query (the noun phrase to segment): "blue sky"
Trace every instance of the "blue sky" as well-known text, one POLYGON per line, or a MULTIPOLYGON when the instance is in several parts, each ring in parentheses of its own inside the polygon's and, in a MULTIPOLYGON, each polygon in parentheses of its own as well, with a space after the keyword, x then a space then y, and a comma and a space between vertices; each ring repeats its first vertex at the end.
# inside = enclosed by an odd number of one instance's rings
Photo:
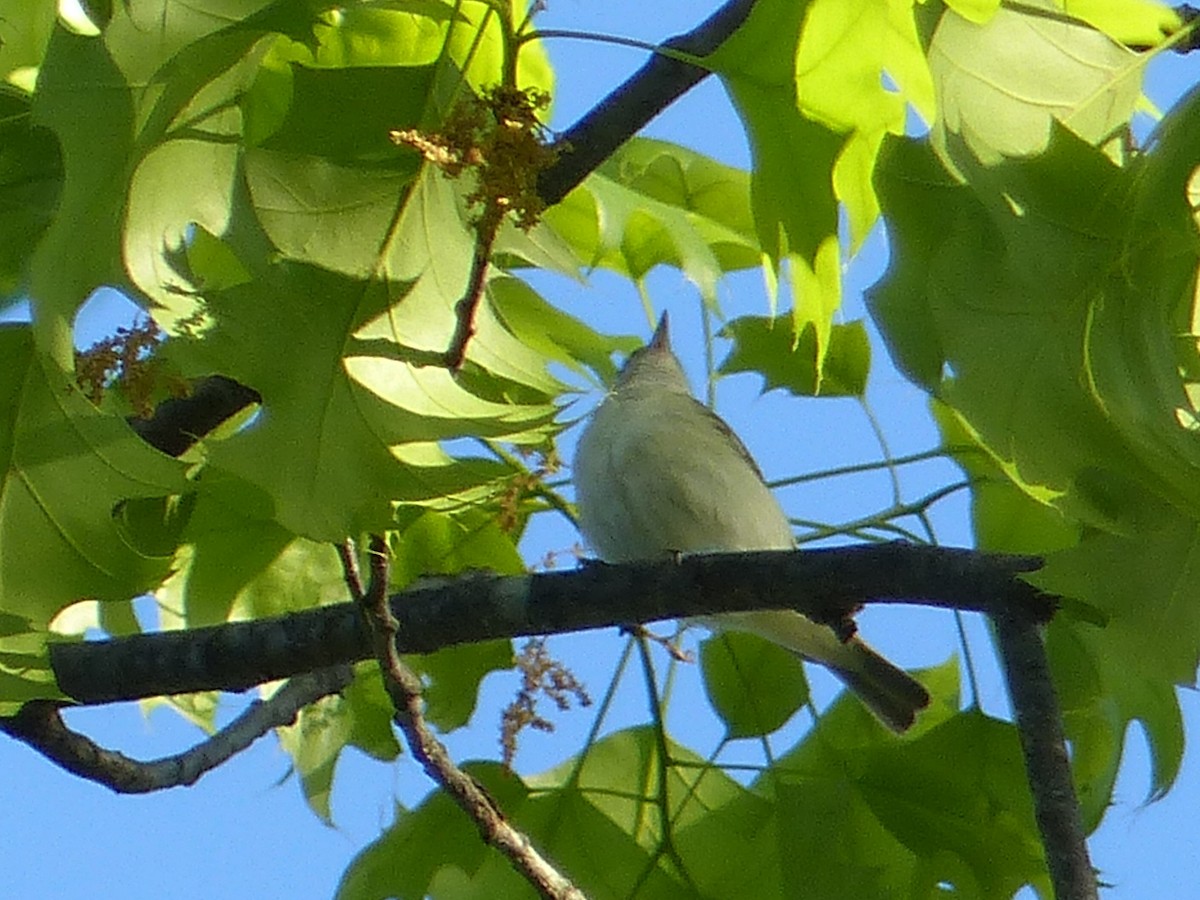
MULTIPOLYGON (((353 750, 344 755, 333 794, 334 828, 325 827, 306 808, 295 780, 284 780, 290 762, 271 737, 190 787, 141 797, 123 797, 59 771, 24 746, 0 739, 0 792, 9 807, 9 831, 0 842, 0 869, 8 896, 38 898, 147 898, 282 897, 304 900, 329 897, 353 854, 390 822, 393 798, 412 804, 430 788, 423 774, 405 758, 392 767, 368 760, 353 750)), ((1115 899, 1180 895, 1181 885, 1200 883, 1200 834, 1194 811, 1200 807, 1200 758, 1189 748, 1180 781, 1165 801, 1142 807, 1149 782, 1144 740, 1136 728, 1127 739, 1127 759, 1109 816, 1090 846, 1115 899)), ((771 478, 880 457, 876 437, 855 400, 796 403, 775 394, 759 396, 760 379, 743 375, 720 383, 717 408, 742 435, 771 478)), ((656 41, 695 25, 701 4, 677 0, 647 3, 552 0, 542 26, 596 31, 656 41)), ((549 44, 559 79, 555 125, 565 126, 645 59, 636 49, 557 39, 549 44)), ((731 164, 748 164, 742 129, 717 81, 708 80, 652 124, 645 133, 691 146, 731 164)), ((174 753, 195 742, 200 734, 167 710, 145 717, 135 704, 73 712, 70 722, 105 744, 142 759, 174 753)), ((914 608, 869 611, 861 623, 866 637, 905 666, 934 665, 955 649, 953 624, 948 614, 914 608)), ((938 442, 922 396, 889 367, 878 340, 869 404, 895 456, 930 448, 938 442)), ((585 289, 547 275, 535 283, 552 301, 608 331, 650 330, 635 289, 618 279, 600 275, 585 289)), ((888 486, 876 476, 786 491, 782 496, 791 513, 836 522, 876 510, 888 486)), ((703 371, 697 294, 677 272, 658 271, 648 281, 654 306, 671 311, 676 343, 696 385, 703 371)), ((457 758, 497 756, 497 712, 513 696, 515 677, 497 674, 486 682, 475 727, 448 740, 457 758)), ((614 636, 596 633, 555 639, 551 645, 597 693, 607 684, 619 642, 614 636)), ((587 713, 554 716, 560 727, 554 735, 531 734, 522 743, 518 768, 535 772, 577 749, 591 721, 587 713)), ((672 723, 679 737, 702 749, 719 738, 716 723, 690 713, 703 701, 694 672, 683 671, 672 723)), ((848 273, 846 320, 864 315, 859 292, 883 270, 887 247, 878 232, 848 273)), ((982 622, 969 624, 970 640, 984 674, 982 706, 1001 715, 1007 704, 982 622)), ((1189 60, 1170 58, 1153 66, 1147 93, 1164 110, 1189 86, 1189 60)), ((761 313, 766 309, 760 278, 753 273, 736 277, 721 291, 727 314, 761 313)), ((934 520, 943 544, 969 544, 965 498, 957 497, 935 507, 934 520)), ((578 538, 561 519, 549 517, 532 529, 526 548, 532 561, 549 549, 568 549, 578 538)), ((912 498, 956 475, 936 462, 908 473, 905 494, 912 498)), ((111 298, 88 308, 85 343, 126 312, 111 298)), ((644 719, 640 690, 628 690, 617 710, 613 727, 644 719)), ((1200 702, 1193 691, 1182 692, 1189 733, 1200 723, 1200 702)), ((836 690, 832 680, 818 673, 813 680, 822 703, 836 690)), ((576 436, 570 433, 561 448, 568 459, 576 436)), ((226 706, 230 716, 243 702, 234 697, 226 706)), ((788 726, 779 746, 802 724, 788 726)), ((581 400, 580 413, 597 398, 581 400)))

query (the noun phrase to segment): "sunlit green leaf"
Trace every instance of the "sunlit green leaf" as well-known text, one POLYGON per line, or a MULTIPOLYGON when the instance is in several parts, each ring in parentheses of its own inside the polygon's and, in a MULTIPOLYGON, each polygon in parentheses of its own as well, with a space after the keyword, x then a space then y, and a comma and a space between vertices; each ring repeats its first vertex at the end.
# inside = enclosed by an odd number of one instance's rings
POLYGON ((573 247, 584 264, 610 269, 639 282, 658 265, 671 265, 680 269, 700 290, 705 299, 715 304, 715 283, 727 271, 760 265, 761 257, 753 231, 750 207, 750 186, 747 174, 675 145, 636 138, 625 145, 562 202, 547 212, 547 222, 573 247))
POLYGON ((12 81, 15 71, 34 68, 41 63, 56 20, 57 0, 3 0, 0 4, 0 77, 7 81, 12 81))
MULTIPOLYGON (((1047 148, 1056 120, 1089 143, 1104 147, 1115 160, 1124 158, 1123 138, 1141 93, 1144 59, 1086 24, 1039 16, 1025 10, 1001 9, 984 24, 973 23, 949 11, 942 17, 929 49, 929 63, 938 87, 939 116, 932 133, 933 145, 951 168, 971 168, 972 158, 987 167, 1007 157, 1034 155, 1047 148)), ((1058 11, 1058 3, 1041 0, 1030 7, 1058 11)))
POLYGON ((934 83, 919 39, 912 5, 884 0, 813 0, 808 7, 795 62, 797 108, 806 116, 850 137, 834 165, 833 179, 839 200, 846 205, 853 249, 859 246, 878 217, 879 207, 869 178, 884 134, 903 134, 907 108, 914 108, 928 123, 934 119, 934 83))

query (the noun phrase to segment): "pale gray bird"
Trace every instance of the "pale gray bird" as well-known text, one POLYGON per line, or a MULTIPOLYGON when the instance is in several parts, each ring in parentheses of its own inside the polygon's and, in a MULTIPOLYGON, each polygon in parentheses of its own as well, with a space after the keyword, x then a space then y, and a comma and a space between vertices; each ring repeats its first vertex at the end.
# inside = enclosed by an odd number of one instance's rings
MULTIPOLYGON (((664 312, 650 343, 632 354, 580 438, 573 468, 580 528, 593 549, 603 561, 614 563, 655 558, 674 552, 739 551, 792 548, 796 545, 790 525, 745 446, 724 421, 692 396, 685 373, 670 347, 667 316, 664 312)), ((753 632, 833 671, 886 725, 901 733, 931 700, 924 686, 855 637, 844 643, 830 628, 791 610, 724 614, 703 619, 705 626, 753 632)))

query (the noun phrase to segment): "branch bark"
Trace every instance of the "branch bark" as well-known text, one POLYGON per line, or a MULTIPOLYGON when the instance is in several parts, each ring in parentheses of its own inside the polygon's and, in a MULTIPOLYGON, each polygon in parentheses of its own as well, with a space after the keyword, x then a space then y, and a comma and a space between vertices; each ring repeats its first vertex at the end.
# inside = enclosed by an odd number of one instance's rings
MULTIPOLYGON (((792 608, 845 632, 854 630, 850 616, 863 604, 873 602, 919 603, 991 613, 1006 609, 1022 610, 1042 622, 1051 616, 1056 602, 1016 576, 1041 566, 1036 557, 993 555, 966 550, 894 543, 813 550, 707 554, 650 562, 616 565, 590 562, 578 570, 509 577, 477 572, 458 577, 426 580, 389 599, 399 624, 397 651, 423 653, 459 643, 564 632, 753 609, 792 608)), ((232 623, 212 627, 51 646, 51 661, 61 689, 82 704, 96 704, 203 690, 241 691, 260 683, 372 656, 371 635, 354 603, 318 608, 280 618, 232 623)))
POLYGON ((1047 863, 1057 900, 1098 900, 1097 876, 1090 860, 1062 725, 1062 719, 1038 622, 1018 609, 998 610, 992 617, 1021 742, 1038 825, 1047 857, 1047 863))
POLYGON ((293 724, 300 709, 327 695, 339 692, 354 680, 350 666, 341 665, 294 677, 268 700, 254 701, 243 713, 211 737, 187 751, 154 761, 139 761, 100 746, 89 738, 73 730, 62 720, 59 702, 42 700, 27 702, 14 717, 0 719, 0 730, 27 744, 68 772, 103 785, 117 793, 137 794, 193 784, 204 774, 232 757, 274 728, 293 724))

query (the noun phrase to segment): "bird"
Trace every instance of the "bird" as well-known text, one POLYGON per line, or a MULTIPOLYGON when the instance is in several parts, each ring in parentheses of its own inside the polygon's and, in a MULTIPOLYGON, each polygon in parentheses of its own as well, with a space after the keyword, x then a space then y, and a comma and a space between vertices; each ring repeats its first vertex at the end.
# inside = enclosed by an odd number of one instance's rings
MULTIPOLYGON (((649 343, 632 353, 580 436, 572 466, 579 528, 589 546, 604 563, 633 562, 686 553, 791 549, 797 544, 790 523, 744 443, 719 416, 693 396, 685 373, 670 344, 668 315, 664 312, 649 343)), ((872 649, 857 634, 844 641, 833 629, 792 610, 767 610, 706 616, 700 623, 716 630, 731 629, 756 634, 832 671, 888 727, 899 734, 913 725, 917 712, 929 705, 930 696, 922 684, 872 649)))

